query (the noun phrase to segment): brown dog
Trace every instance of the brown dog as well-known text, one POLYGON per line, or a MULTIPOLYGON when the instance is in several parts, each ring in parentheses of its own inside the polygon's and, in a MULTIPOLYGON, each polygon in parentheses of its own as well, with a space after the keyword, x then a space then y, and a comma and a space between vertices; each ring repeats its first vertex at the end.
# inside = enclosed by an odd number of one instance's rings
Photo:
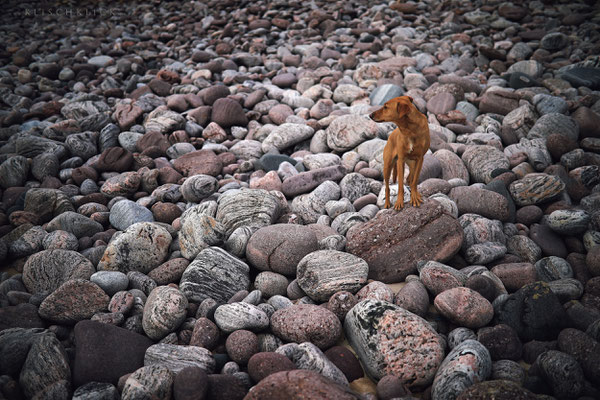
POLYGON ((430 136, 427 118, 413 105, 411 96, 401 96, 389 100, 378 110, 370 114, 370 118, 376 122, 393 122, 398 126, 390 135, 384 148, 383 157, 384 162, 385 202, 384 208, 390 208, 390 197, 389 180, 392 173, 395 182, 397 177, 399 182, 398 197, 393 209, 400 210, 404 205, 404 163, 408 164, 409 168, 408 183, 411 190, 411 198, 410 203, 414 206, 419 206, 423 201, 417 190, 418 179, 423 163, 424 156, 430 145, 430 136))

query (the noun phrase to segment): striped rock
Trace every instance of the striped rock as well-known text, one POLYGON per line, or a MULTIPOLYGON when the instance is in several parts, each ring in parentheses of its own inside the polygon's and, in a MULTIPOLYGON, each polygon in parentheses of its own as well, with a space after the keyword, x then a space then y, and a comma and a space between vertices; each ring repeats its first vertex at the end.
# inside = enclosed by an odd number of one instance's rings
POLYGON ((181 224, 181 228, 179 234, 179 243, 182 256, 188 260, 192 260, 197 256, 199 252, 210 246, 215 246, 221 244, 224 234, 224 228, 221 223, 205 213, 203 206, 199 205, 190 208, 185 211, 180 218, 181 224))
POLYGON ((368 264, 362 259, 354 255, 335 250, 318 250, 307 255, 298 263, 297 270, 297 278, 300 288, 310 297, 316 301, 323 302, 328 300, 331 295, 339 291, 348 291, 355 294, 366 283, 369 270, 368 264))
POLYGON ((184 320, 187 315, 188 300, 179 290, 168 286, 161 286, 152 290, 145 303, 142 322, 143 329, 147 336, 154 340, 160 340, 170 333, 176 330, 184 320))
POLYGON ((144 358, 144 366, 160 365, 168 368, 172 373, 176 374, 186 367, 198 367, 209 373, 214 372, 216 363, 210 351, 202 347, 196 346, 183 346, 172 344, 160 343, 151 346, 147 349, 144 358))
POLYGON ((317 372, 323 376, 328 378, 335 382, 344 386, 348 386, 348 381, 343 372, 316 346, 312 343, 307 342, 299 344, 290 343, 280 346, 275 353, 284 355, 290 359, 298 369, 317 372))
POLYGON ((477 182, 489 183, 492 179, 491 173, 496 170, 508 169, 510 165, 508 158, 504 154, 503 152, 492 146, 485 145, 472 146, 468 146, 462 156, 462 159, 468 170, 472 179, 477 182))
POLYGON ((449 289, 462 286, 466 283, 467 277, 464 273, 451 267, 435 261, 429 261, 420 269, 420 279, 424 286, 435 296, 449 289))
POLYGON ((566 187, 564 183, 556 176, 543 173, 531 173, 520 179, 515 181, 509 185, 509 191, 513 199, 518 206, 534 205, 549 201, 560 195, 566 187))
POLYGON ((259 228, 265 226, 273 224, 279 216, 281 209, 280 201, 277 197, 262 189, 243 189, 241 190, 228 190, 219 197, 216 218, 224 227, 227 237, 238 228, 242 226, 246 226, 259 228))
POLYGON ((126 381, 121 396, 121 400, 135 400, 148 398, 170 399, 174 379, 174 375, 167 367, 160 365, 152 365, 142 367, 131 374, 126 381))
POLYGON ((191 264, 189 264, 182 276, 180 284, 180 289, 186 296, 191 301, 199 303, 210 297, 220 303, 226 302, 236 293, 241 290, 248 290, 250 284, 249 271, 249 266, 244 262, 229 254, 224 250, 218 247, 210 247, 201 251, 191 264))
POLYGON ((121 234, 110 242, 106 248, 102 257, 98 264, 97 270, 114 270, 126 273, 132 271, 138 271, 147 273, 161 264, 167 257, 172 238, 169 232, 164 228, 155 223, 147 222, 141 222, 131 225, 121 234))
POLYGON ((432 388, 432 400, 450 400, 456 399, 459 394, 472 385, 485 380, 491 375, 492 369, 492 360, 489 352, 486 347, 476 340, 468 339, 458 345, 449 353, 440 366, 435 377, 432 388))
POLYGON ((23 268, 23 282, 28 291, 33 294, 47 291, 50 292, 55 290, 66 281, 73 279, 89 279, 95 270, 91 262, 79 253, 71 250, 56 249, 54 250, 45 250, 32 255, 27 260, 23 268))
POLYGON ((100 189, 101 193, 111 198, 119 196, 128 197, 137 191, 141 183, 141 175, 136 172, 124 172, 108 179, 107 179, 100 189))
POLYGON ((557 233, 565 235, 577 235, 583 233, 588 229, 588 225, 591 219, 590 215, 583 210, 556 210, 546 217, 546 221, 549 227, 557 233))
POLYGON ((380 379, 386 375, 394 375, 399 377, 409 386, 426 386, 432 382, 435 372, 442 362, 444 355, 444 346, 441 339, 429 323, 420 317, 398 306, 387 302, 370 300, 363 300, 350 310, 346 316, 344 323, 344 331, 349 342, 355 350, 367 373, 374 379, 380 379))
POLYGON ((269 317, 259 308, 248 303, 238 302, 221 305, 215 310, 214 317, 216 323, 219 328, 226 332, 232 332, 236 330, 243 329, 254 331, 259 331, 269 327, 269 317))

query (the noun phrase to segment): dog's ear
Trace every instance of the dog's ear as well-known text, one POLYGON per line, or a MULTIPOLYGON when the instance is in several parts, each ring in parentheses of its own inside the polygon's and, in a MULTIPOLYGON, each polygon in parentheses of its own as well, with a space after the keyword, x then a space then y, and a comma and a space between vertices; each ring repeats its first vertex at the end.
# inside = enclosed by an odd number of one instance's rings
POLYGON ((404 102, 400 102, 402 101, 396 103, 396 109, 397 115, 401 117, 409 113, 410 110, 408 105, 404 102))

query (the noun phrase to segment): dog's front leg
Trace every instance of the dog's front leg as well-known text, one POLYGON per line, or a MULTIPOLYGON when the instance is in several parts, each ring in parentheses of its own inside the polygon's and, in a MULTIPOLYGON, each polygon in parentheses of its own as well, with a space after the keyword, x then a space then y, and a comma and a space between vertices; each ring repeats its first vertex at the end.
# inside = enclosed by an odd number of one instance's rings
POLYGON ((397 161, 398 183, 398 196, 394 208, 396 210, 401 210, 404 205, 404 200, 403 202, 404 196, 404 158, 398 157, 397 161))
POLYGON ((389 186, 390 176, 393 168, 395 171, 395 167, 393 153, 390 145, 385 145, 383 155, 384 163, 383 170, 385 189, 385 201, 384 208, 390 208, 391 205, 390 200, 390 190, 389 186))

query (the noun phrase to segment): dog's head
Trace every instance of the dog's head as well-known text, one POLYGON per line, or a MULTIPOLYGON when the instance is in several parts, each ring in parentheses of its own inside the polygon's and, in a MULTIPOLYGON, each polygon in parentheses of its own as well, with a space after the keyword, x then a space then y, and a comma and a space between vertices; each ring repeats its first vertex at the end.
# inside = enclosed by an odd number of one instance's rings
POLYGON ((392 122, 397 120, 403 117, 408 114, 413 106, 412 101, 413 101, 412 97, 408 96, 401 96, 392 99, 386 102, 381 108, 370 114, 370 118, 376 122, 392 122))

